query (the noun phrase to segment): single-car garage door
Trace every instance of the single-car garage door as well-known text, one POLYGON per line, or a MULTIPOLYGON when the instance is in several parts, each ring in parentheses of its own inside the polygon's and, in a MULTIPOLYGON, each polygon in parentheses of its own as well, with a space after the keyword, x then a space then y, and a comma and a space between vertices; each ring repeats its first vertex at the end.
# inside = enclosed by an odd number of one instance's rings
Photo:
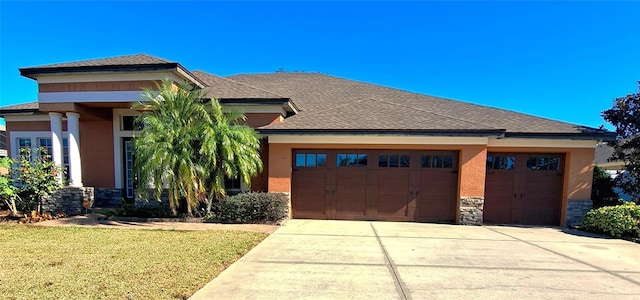
POLYGON ((487 169, 484 210, 484 222, 498 224, 554 225, 559 225, 562 196, 564 154, 505 153, 488 153, 487 160, 487 169))
POLYGON ((292 202, 294 218, 348 219, 441 222, 453 222, 455 218, 458 161, 458 153, 450 151, 408 151, 386 150, 294 150, 294 156, 292 182, 292 202))

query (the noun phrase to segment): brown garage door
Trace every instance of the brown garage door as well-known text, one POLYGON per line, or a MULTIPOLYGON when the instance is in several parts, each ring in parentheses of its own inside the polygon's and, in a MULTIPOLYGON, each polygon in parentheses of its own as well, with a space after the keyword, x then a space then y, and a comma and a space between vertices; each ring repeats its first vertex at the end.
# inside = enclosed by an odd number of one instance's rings
POLYGON ((485 192, 484 219, 485 223, 541 225, 559 225, 562 194, 564 159, 564 154, 533 154, 511 153, 489 153, 487 157, 487 172, 485 192))
POLYGON ((294 162, 292 184, 292 201, 294 218, 360 219, 405 221, 410 220, 433 222, 452 222, 455 216, 457 177, 457 152, 429 152, 378 150, 294 150, 294 162))

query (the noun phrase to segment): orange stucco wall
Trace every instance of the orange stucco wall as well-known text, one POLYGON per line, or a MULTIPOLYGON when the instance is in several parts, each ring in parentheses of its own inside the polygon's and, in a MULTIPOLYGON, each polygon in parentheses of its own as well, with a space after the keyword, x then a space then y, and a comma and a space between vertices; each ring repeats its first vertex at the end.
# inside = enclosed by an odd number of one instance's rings
POLYGON ((250 127, 255 128, 268 125, 280 123, 283 119, 282 115, 278 113, 248 113, 244 115, 246 115, 247 119, 245 123, 247 125, 250 127))
POLYGON ((115 186, 114 181, 114 159, 113 128, 112 121, 84 121, 80 120, 80 137, 82 168, 82 175, 83 185, 88 186, 104 188, 112 188, 115 186))
MULTIPOLYGON (((11 146, 13 142, 10 137, 10 132, 15 131, 50 131, 50 122, 46 121, 20 122, 22 121, 15 122, 17 121, 6 121, 6 142, 8 154, 9 158, 13 155, 11 152, 11 146)), ((61 130, 66 131, 67 127, 66 121, 63 120, 62 125, 63 129, 61 130)))
POLYGON ((485 146, 468 146, 461 148, 460 155, 459 189, 459 197, 484 197, 486 169, 486 162, 487 150, 485 146))
POLYGON ((61 83, 40 83, 38 86, 40 92, 69 92, 92 91, 135 91, 140 90, 143 88, 156 89, 156 82, 152 81, 108 81, 102 82, 83 82, 61 83))

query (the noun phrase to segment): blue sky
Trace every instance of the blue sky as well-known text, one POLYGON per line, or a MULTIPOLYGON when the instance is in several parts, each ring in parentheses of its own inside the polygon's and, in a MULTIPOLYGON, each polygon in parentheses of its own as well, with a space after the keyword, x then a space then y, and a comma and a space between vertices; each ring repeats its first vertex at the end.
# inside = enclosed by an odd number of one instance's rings
POLYGON ((531 114, 578 124, 597 127, 605 123, 599 113, 611 106, 614 98, 637 92, 640 78, 640 23, 637 18, 640 2, 433 2, 219 2, 123 1, 89 2, 82 1, 56 2, 4 1, 0 2, 0 107, 37 100, 36 82, 20 76, 17 68, 54 63, 139 53, 144 53, 179 62, 190 70, 200 69, 219 75, 273 72, 277 70, 320 72, 336 76, 531 114))

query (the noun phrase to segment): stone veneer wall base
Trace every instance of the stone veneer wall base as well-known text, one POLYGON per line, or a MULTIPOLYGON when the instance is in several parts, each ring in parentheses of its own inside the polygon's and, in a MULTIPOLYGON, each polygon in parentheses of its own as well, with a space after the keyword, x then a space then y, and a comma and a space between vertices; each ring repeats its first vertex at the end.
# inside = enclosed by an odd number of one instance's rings
POLYGON ((460 201, 459 220, 459 225, 474 225, 478 226, 483 224, 483 215, 484 197, 461 197, 460 201))
POLYGON ((593 204, 592 200, 588 199, 584 200, 573 200, 571 199, 567 201, 566 219, 565 226, 568 227, 572 227, 576 226, 581 225, 583 221, 585 216, 592 208, 593 204))
POLYGON ((90 207, 92 207, 94 202, 94 187, 64 187, 53 195, 45 198, 41 204, 41 210, 43 213, 56 214, 61 212, 66 214, 68 216, 79 215, 85 213, 85 209, 83 206, 83 200, 90 200, 90 207))

